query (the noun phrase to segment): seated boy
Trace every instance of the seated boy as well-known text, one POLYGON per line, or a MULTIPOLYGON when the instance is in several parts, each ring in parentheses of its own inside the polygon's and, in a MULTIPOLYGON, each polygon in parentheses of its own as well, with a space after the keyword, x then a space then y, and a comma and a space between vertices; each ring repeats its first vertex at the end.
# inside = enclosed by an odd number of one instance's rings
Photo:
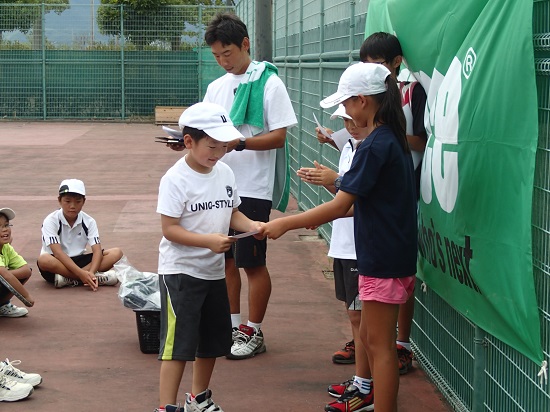
POLYGON ((217 357, 225 356, 231 351, 232 333, 229 303, 225 278, 224 254, 237 239, 227 236, 230 227, 243 233, 259 229, 259 223, 251 220, 238 210, 240 202, 233 173, 227 165, 219 161, 226 153, 229 142, 243 136, 234 127, 225 109, 217 104, 203 102, 191 106, 183 112, 179 120, 185 146, 188 151, 163 177, 160 184, 157 211, 161 216, 163 238, 159 246, 159 275, 161 299, 160 368, 160 405, 156 412, 193 411, 223 411, 213 400, 209 385, 217 357), (184 407, 176 407, 177 393, 187 361, 194 362, 191 389, 186 395, 184 407))
POLYGON ((9 288, 13 288, 25 298, 31 306, 34 302, 31 296, 23 285, 30 278, 32 271, 26 261, 11 247, 12 235, 10 220, 14 219, 15 215, 14 211, 9 208, 0 208, 0 276, 3 280, 0 284, 0 317, 20 317, 28 314, 28 309, 16 306, 9 302, 13 295, 9 288), (4 286, 5 281, 9 286, 4 286))
POLYGON ((52 283, 58 288, 70 285, 86 284, 95 292, 100 285, 116 285, 118 280, 112 266, 124 255, 120 248, 102 250, 96 221, 82 210, 86 200, 85 184, 79 179, 66 179, 60 183, 58 201, 61 208, 49 214, 44 220, 42 227, 42 249, 37 264, 42 276, 47 282, 52 283), (87 244, 91 247, 92 253, 86 253, 87 244))

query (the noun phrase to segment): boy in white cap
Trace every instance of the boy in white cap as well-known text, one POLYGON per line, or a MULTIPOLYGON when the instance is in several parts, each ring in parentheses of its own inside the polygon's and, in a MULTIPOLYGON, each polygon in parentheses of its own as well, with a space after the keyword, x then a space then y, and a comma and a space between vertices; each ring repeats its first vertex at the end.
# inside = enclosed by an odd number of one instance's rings
POLYGON ((13 296, 12 288, 25 298, 30 306, 35 302, 29 293, 23 285, 27 282, 31 275, 32 271, 27 263, 14 249, 11 244, 12 238, 12 224, 9 222, 15 218, 15 212, 9 208, 0 208, 0 277, 2 278, 0 282, 0 317, 21 317, 28 314, 28 309, 15 306, 9 301, 13 296))
POLYGON ((226 154, 228 143, 243 136, 234 126, 225 109, 217 104, 203 102, 195 104, 184 111, 179 120, 185 146, 188 152, 161 178, 157 211, 161 216, 163 237, 159 246, 159 265, 158 269, 161 297, 161 327, 159 360, 163 361, 160 370, 160 406, 156 411, 219 412, 223 410, 213 402, 209 385, 216 359, 231 352, 232 330, 224 267, 224 254, 237 239, 227 235, 230 227, 241 232, 251 232, 259 229, 259 223, 251 220, 238 210, 240 202, 233 172, 227 165, 218 161, 226 154), (177 393, 187 361, 194 361, 193 379, 191 392, 186 394, 185 406, 176 406, 177 393))
POLYGON ((54 284, 56 288, 86 284, 95 292, 99 286, 111 286, 118 283, 115 271, 111 270, 116 262, 122 257, 123 253, 121 249, 117 248, 102 250, 96 220, 82 210, 86 200, 86 191, 83 181, 76 179, 67 179, 62 181, 59 187, 58 201, 61 208, 49 214, 44 220, 42 227, 42 248, 37 264, 43 278, 48 282, 54 284), (91 248, 91 253, 87 253, 88 244, 91 248))

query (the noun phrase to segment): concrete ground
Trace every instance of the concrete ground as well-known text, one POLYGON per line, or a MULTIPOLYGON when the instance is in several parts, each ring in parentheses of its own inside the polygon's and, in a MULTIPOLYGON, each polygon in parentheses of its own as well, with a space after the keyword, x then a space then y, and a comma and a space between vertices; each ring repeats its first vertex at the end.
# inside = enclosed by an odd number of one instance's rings
MULTIPOLYGON (((0 318, 0 358, 21 359, 20 369, 41 374, 44 382, 27 400, 11 403, 0 403, 0 410, 14 412, 33 410, 44 412, 93 412, 115 410, 150 412, 158 405, 158 379, 160 363, 154 354, 143 354, 139 348, 135 314, 121 304, 117 295, 118 287, 101 287, 95 294, 85 287, 55 289, 42 279, 36 267, 36 260, 40 251, 41 224, 44 217, 58 207, 57 191, 60 181, 66 178, 79 178, 85 182, 88 195, 84 209, 98 221, 103 247, 121 247, 130 263, 140 271, 156 272, 158 243, 161 237, 159 218, 155 212, 158 186, 161 175, 182 155, 154 142, 153 137, 164 135, 158 126, 149 124, 91 123, 17 123, 1 122, 0 127, 0 142, 2 146, 0 206, 15 209, 16 217, 13 221, 13 246, 30 263, 34 273, 27 285, 36 302, 25 318, 0 318)), ((273 293, 263 326, 268 352, 252 359, 241 361, 218 360, 211 384, 215 400, 226 411, 300 412, 321 411, 331 399, 326 392, 327 385, 345 380, 353 375, 353 365, 336 365, 330 362, 332 353, 350 339, 350 330, 342 304, 335 299, 332 280, 326 278, 322 271, 330 269, 325 241, 310 238, 316 233, 298 229, 269 244, 268 266, 273 280, 273 293)), ((439 393, 417 366, 400 380, 399 407, 400 412, 434 412, 451 411, 439 393)), ((190 364, 185 372, 179 398, 190 389, 191 369, 190 364)), ((286 213, 296 213, 295 201, 286 213)))

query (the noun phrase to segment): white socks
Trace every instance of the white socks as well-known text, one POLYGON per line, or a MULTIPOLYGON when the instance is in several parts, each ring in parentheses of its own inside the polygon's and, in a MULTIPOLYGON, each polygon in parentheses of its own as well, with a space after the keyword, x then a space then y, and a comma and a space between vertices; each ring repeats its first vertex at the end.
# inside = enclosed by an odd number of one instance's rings
POLYGON ((357 387, 361 393, 366 394, 370 393, 371 389, 371 387, 372 379, 363 378, 356 376, 354 378, 353 385, 357 387))
POLYGON ((247 326, 252 327, 257 331, 259 331, 261 326, 261 323, 254 323, 250 321, 248 321, 247 324, 247 326))
POLYGON ((236 313, 238 314, 231 314, 231 318, 232 328, 239 328, 239 327, 241 323, 241 317, 240 313, 236 313))

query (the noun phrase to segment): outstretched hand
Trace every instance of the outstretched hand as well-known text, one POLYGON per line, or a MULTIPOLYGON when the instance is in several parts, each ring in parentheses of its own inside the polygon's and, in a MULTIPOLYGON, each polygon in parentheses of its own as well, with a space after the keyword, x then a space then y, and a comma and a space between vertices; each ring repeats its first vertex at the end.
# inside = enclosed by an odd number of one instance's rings
POLYGON ((298 169, 297 174, 301 180, 307 183, 317 185, 324 185, 326 186, 333 185, 335 180, 338 176, 337 172, 321 164, 314 160, 314 168, 303 168, 298 169))
POLYGON ((285 227, 284 223, 284 219, 278 218, 266 223, 262 223, 262 230, 261 232, 264 237, 268 237, 270 239, 276 239, 280 237, 288 231, 285 227))

